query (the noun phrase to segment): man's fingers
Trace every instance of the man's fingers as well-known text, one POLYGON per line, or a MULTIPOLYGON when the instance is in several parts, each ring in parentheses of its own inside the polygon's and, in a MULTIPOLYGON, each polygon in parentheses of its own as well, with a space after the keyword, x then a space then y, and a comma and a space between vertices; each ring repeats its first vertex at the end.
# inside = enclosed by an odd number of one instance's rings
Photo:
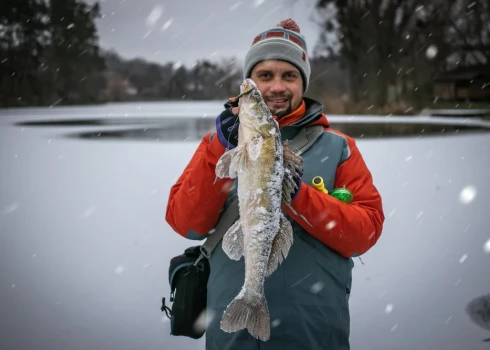
POLYGON ((232 109, 232 113, 235 115, 239 113, 239 109, 241 108, 237 107, 233 107, 232 109))

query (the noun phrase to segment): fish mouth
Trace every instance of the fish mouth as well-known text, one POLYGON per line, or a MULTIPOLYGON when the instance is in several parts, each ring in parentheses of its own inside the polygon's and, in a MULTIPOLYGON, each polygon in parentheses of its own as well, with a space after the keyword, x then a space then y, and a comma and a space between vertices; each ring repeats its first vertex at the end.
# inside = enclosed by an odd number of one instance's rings
POLYGON ((243 82, 240 88, 241 93, 237 96, 229 98, 229 101, 233 103, 239 100, 240 98, 249 94, 255 90, 259 91, 258 90, 257 86, 254 81, 249 78, 248 78, 243 81, 243 82))
POLYGON ((239 99, 240 98, 250 93, 255 90, 255 87, 251 86, 247 85, 249 84, 244 84, 244 91, 238 95, 239 96, 229 98, 229 101, 233 103, 234 102, 238 101, 239 99))

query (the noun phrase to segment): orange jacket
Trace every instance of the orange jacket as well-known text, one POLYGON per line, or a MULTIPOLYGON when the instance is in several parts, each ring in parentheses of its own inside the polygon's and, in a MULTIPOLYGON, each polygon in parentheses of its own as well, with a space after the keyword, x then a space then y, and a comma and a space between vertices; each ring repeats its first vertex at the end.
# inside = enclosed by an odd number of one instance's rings
MULTIPOLYGON (((343 256, 348 257, 364 254, 373 246, 381 235, 384 219, 381 197, 373 183, 372 177, 353 138, 331 129, 326 116, 322 113, 322 117, 311 124, 322 124, 327 132, 333 132, 347 139, 350 156, 337 168, 334 187, 346 187, 354 193, 354 201, 347 204, 331 196, 326 195, 303 182, 297 195, 290 205, 283 207, 284 212, 293 218, 305 230, 320 241, 343 256)), ((220 179, 215 177, 215 165, 226 149, 212 131, 204 136, 194 155, 180 177, 170 191, 166 214, 166 220, 175 231, 184 237, 191 239, 201 239, 215 227, 234 181, 233 179, 220 179)), ((305 113, 305 102, 296 111, 278 120, 280 127, 293 124, 301 119, 305 113)))

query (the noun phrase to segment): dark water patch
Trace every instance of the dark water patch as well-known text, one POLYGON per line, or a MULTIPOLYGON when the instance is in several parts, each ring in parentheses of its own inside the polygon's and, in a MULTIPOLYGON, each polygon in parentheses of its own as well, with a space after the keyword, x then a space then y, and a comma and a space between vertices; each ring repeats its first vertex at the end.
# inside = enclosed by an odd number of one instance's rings
POLYGON ((122 118, 101 118, 79 119, 55 119, 49 120, 25 121, 14 123, 15 126, 30 127, 74 127, 107 126, 136 125, 144 124, 145 125, 149 124, 168 125, 185 122, 186 119, 180 118, 122 118))
MULTIPOLYGON (((159 126, 152 125, 123 129, 112 130, 108 129, 87 131, 70 133, 66 137, 84 139, 117 139, 132 140, 165 141, 199 141, 206 133, 215 129, 215 119, 209 119, 201 118, 199 119, 181 119, 177 121, 164 120, 159 126)), ((462 125, 419 123, 379 122, 331 122, 331 128, 339 131, 356 138, 370 139, 381 138, 416 137, 429 136, 443 136, 459 134, 463 134, 471 132, 486 132, 490 131, 490 127, 485 127, 477 125, 462 125)))

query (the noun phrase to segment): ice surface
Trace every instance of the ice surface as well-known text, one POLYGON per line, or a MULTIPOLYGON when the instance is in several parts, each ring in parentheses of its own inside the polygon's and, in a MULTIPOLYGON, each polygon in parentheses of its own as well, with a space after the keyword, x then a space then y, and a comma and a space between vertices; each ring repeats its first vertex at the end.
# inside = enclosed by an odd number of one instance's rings
MULTIPOLYGON (((0 284, 0 298, 3 302, 0 317, 0 338, 7 348, 39 348, 40 343, 51 349, 64 348, 68 342, 76 350, 95 348, 130 350, 141 346, 142 337, 147 348, 204 349, 204 338, 196 341, 169 336, 169 322, 161 323, 160 299, 169 294, 167 277, 169 260, 197 242, 189 241, 174 233, 164 220, 169 190, 188 162, 198 143, 192 141, 151 143, 120 140, 116 141, 65 139, 59 137, 63 132, 91 128, 63 127, 12 127, 10 122, 24 120, 90 118, 94 115, 109 119, 127 115, 137 118, 156 116, 187 118, 207 114, 210 119, 222 110, 222 101, 187 104, 169 102, 163 108, 157 103, 111 104, 94 107, 62 107, 0 110, 0 163, 2 171, 0 185, 0 274, 4 283, 0 284), (97 210, 86 219, 80 220, 81 215, 92 206, 97 210), (123 263, 125 272, 117 274, 115 269, 123 263), (29 338, 22 329, 30 329, 29 338), (141 268, 148 263, 152 268, 141 268)), ((387 218, 383 234, 374 248, 362 257, 364 266, 356 259, 350 300, 351 314, 351 348, 360 348, 409 350, 430 347, 433 343, 446 349, 486 349, 480 339, 488 338, 488 332, 471 323, 463 312, 464 306, 475 297, 490 293, 487 276, 490 253, 490 214, 490 169, 485 161, 490 145, 488 133, 445 137, 357 140, 358 145, 381 193, 387 218), (474 186, 476 195, 468 204, 460 201, 460 193, 468 186, 474 186), (396 305, 396 311, 388 316, 383 311, 389 301, 396 305), (464 253, 468 256, 462 265, 458 261, 464 253), (405 163, 407 155, 414 158, 405 163), (390 332, 396 323, 396 331, 390 332)), ((313 269, 310 275, 289 277, 285 288, 309 287, 316 281, 313 269)), ((367 117, 333 116, 336 120, 368 123, 372 120, 399 123, 398 117, 367 117)), ((399 117, 411 121, 431 121, 430 117, 399 117)), ((460 120, 454 123, 471 123, 460 120)))

